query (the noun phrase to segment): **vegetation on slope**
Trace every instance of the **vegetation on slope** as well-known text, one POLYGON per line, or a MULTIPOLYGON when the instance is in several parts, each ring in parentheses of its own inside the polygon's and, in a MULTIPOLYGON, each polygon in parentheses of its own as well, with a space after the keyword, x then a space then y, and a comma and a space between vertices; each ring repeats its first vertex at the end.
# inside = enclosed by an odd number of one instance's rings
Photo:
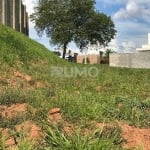
POLYGON ((4 64, 6 68, 6 65, 10 67, 15 66, 16 68, 16 63, 19 61, 24 64, 26 64, 22 66, 25 67, 28 65, 32 65, 32 63, 39 64, 43 62, 44 63, 49 65, 52 64, 63 63, 63 61, 62 61, 52 53, 46 49, 43 45, 39 44, 36 42, 30 39, 24 35, 9 28, 2 25, 0 25, 0 34, 1 32, 0 39, 0 58, 1 68, 4 64))
MULTIPOLYGON (((0 128, 10 128, 15 131, 15 126, 27 120, 30 120, 35 122, 42 127, 46 135, 43 143, 38 146, 34 146, 23 139, 22 144, 18 149, 23 149, 26 145, 28 149, 54 149, 68 149, 81 150, 90 149, 94 150, 101 149, 123 149, 121 145, 123 141, 118 126, 112 129, 104 129, 93 131, 96 129, 92 122, 101 122, 112 123, 115 121, 123 122, 141 128, 150 128, 150 77, 150 69, 113 68, 106 66, 96 65, 92 66, 97 68, 99 72, 98 76, 94 77, 84 76, 77 75, 79 76, 69 78, 66 76, 51 76, 51 67, 56 66, 69 68, 76 67, 80 68, 81 70, 86 67, 88 69, 92 65, 86 65, 70 64, 54 55, 41 45, 19 33, 16 32, 9 28, 0 25, 0 96, 0 105, 10 106, 17 103, 26 103, 35 108, 37 113, 31 113, 29 110, 27 114, 20 117, 16 117, 9 119, 0 117, 0 128), (47 121, 47 113, 50 109, 55 107, 60 108, 63 116, 63 120, 72 124, 77 132, 70 137, 62 131, 62 122, 55 127, 47 121), (94 132, 92 135, 82 135, 83 128, 94 132)), ((0 147, 4 147, 3 138, 1 138, 0 147)))

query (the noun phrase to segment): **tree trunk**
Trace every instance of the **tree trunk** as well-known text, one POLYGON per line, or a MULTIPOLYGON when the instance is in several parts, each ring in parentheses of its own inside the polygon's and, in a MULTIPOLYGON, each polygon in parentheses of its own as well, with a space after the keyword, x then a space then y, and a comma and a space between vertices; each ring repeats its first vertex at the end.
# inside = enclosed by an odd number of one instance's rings
POLYGON ((63 47, 63 59, 65 59, 66 51, 67 47, 67 43, 65 43, 63 47))

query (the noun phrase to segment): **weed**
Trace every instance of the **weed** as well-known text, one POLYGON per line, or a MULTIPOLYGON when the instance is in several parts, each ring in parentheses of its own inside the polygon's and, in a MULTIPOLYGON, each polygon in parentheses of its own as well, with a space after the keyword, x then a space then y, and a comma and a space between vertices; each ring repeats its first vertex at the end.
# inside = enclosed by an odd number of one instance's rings
POLYGON ((111 131, 103 133, 103 131, 97 130, 94 131, 92 135, 89 136, 87 135, 82 136, 80 133, 76 132, 70 137, 66 136, 61 130, 55 126, 51 127, 49 125, 45 125, 46 136, 45 141, 46 139, 47 148, 55 150, 55 149, 64 150, 71 150, 69 149, 76 150, 88 150, 107 149, 121 149, 116 140, 117 139, 118 141, 120 137, 117 135, 119 134, 118 130, 114 130, 112 129, 111 131), (118 140, 117 138, 118 136, 118 140))

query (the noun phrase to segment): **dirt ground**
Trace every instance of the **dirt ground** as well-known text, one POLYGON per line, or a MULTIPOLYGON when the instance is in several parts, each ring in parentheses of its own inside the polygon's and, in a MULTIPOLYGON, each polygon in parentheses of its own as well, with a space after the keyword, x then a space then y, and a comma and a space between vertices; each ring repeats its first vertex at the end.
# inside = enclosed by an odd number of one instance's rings
MULTIPOLYGON (((121 129, 121 134, 122 136, 125 140, 126 141, 123 146, 125 148, 139 148, 145 150, 150 150, 150 128, 148 129, 144 129, 138 128, 119 122, 118 123, 118 124, 121 129)), ((41 139, 42 135, 42 129, 35 123, 31 121, 27 121, 15 126, 16 131, 21 132, 23 132, 27 139, 37 141, 41 139)), ((24 103, 22 104, 14 104, 10 106, 0 106, 0 115, 2 118, 9 119, 18 115, 23 115, 27 113, 28 107, 32 107, 24 103)), ((63 128, 64 133, 71 135, 73 131, 73 125, 68 123, 64 121, 63 122, 63 117, 62 117, 60 108, 52 108, 54 109, 50 109, 47 114, 48 118, 48 121, 55 124, 62 122, 64 123, 63 128)), ((0 128, 0 131, 5 138, 6 138, 6 142, 5 143, 7 147, 11 147, 17 145, 17 140, 9 133, 10 131, 10 129, 6 128, 0 128)), ((97 123, 96 128, 99 127, 110 126, 109 124, 97 123)), ((37 111, 33 108, 32 109, 33 111, 37 111)))

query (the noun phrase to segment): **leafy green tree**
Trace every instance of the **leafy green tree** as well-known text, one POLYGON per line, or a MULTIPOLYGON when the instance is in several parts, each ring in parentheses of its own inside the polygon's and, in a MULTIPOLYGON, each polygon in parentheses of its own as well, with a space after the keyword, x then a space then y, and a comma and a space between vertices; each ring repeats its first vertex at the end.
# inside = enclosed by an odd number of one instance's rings
POLYGON ((110 57, 108 56, 112 53, 114 53, 114 50, 109 48, 108 47, 105 51, 105 57, 108 58, 110 57))
POLYGON ((95 11, 95 0, 39 0, 38 5, 35 9, 35 14, 34 12, 31 16, 31 20, 35 22, 35 27, 39 35, 42 36, 43 32, 46 31, 47 36, 51 37, 50 38, 50 42, 55 45, 57 45, 63 47, 63 58, 65 58, 66 51, 68 44, 72 41, 74 41, 81 50, 89 44, 94 44, 98 43, 102 45, 107 45, 107 44, 114 36, 116 32, 115 28, 114 30, 114 25, 109 16, 108 18, 105 14, 95 11))
POLYGON ((92 12, 89 19, 83 24, 82 28, 80 28, 76 35, 75 41, 77 44, 81 49, 88 45, 88 44, 92 45, 93 44, 98 44, 105 47, 106 46, 107 46, 109 42, 113 39, 116 33, 115 26, 111 18, 104 14, 97 11, 93 13, 92 12))
POLYGON ((38 5, 39 6, 35 7, 35 13, 34 13, 30 16, 32 21, 35 22, 35 27, 40 37, 43 34, 44 30, 49 38, 50 36, 50 42, 55 45, 62 46, 64 50, 63 53, 63 58, 65 58, 66 50, 68 43, 72 41, 74 25, 71 21, 71 16, 67 14, 69 14, 70 1, 68 0, 39 0, 38 5))
POLYGON ((88 40, 86 39, 87 33, 85 26, 85 25, 91 18, 91 16, 94 12, 94 8, 95 0, 71 0, 71 5, 70 3, 71 7, 70 12, 71 12, 71 16, 75 16, 73 18, 73 22, 75 26, 73 39, 74 41, 81 50, 83 50, 84 46, 85 48, 88 43, 88 40))

